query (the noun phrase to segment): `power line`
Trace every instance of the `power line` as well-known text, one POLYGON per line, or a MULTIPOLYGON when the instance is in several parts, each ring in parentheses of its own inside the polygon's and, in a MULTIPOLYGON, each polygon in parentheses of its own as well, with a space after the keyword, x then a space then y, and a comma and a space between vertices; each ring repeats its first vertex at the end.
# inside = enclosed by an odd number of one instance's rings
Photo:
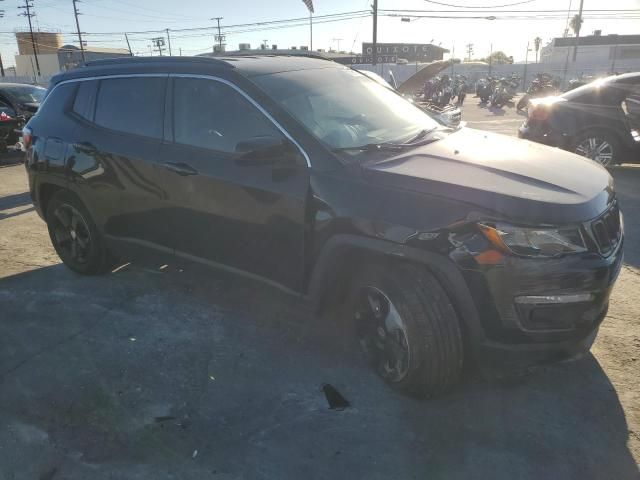
POLYGON ((529 3, 536 1, 537 0, 525 0, 513 3, 501 5, 487 6, 475 6, 461 5, 449 4, 440 2, 433 0, 425 0, 425 2, 439 5, 457 8, 485 9, 494 8, 499 8, 512 6, 529 3))

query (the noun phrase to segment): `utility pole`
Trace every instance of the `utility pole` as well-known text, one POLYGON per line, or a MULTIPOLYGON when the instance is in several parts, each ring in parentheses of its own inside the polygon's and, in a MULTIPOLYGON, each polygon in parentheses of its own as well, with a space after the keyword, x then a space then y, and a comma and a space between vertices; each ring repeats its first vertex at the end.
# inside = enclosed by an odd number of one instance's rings
POLYGON ((33 6, 33 0, 24 0, 24 6, 19 6, 18 9, 24 9, 24 12, 21 13, 20 16, 24 16, 28 18, 29 27, 33 53, 35 60, 37 72, 37 76, 41 76, 37 52, 36 44, 34 36, 31 18, 36 14, 30 11, 33 6))
POLYGON ((372 4, 373 12, 373 39, 372 43, 373 48, 372 57, 372 64, 376 66, 377 60, 377 27, 378 5, 378 0, 373 0, 373 6, 372 4))
POLYGON ((171 43, 169 30, 167 27, 166 30, 167 38, 168 42, 169 56, 173 56, 172 55, 171 43))
POLYGON ((223 42, 223 36, 221 35, 221 31, 220 20, 224 18, 222 17, 215 17, 210 20, 216 20, 217 22, 217 29, 218 33, 215 39, 218 43, 220 53, 222 52, 223 42))
POLYGON ((341 38, 333 38, 332 40, 333 42, 337 42, 337 47, 336 51, 339 52, 340 50, 340 41, 344 39, 341 38))
POLYGON ((0 73, 2 77, 5 77, 5 73, 2 61, 2 58, 0 54, 0 73))
POLYGON ((264 39, 263 42, 263 49, 268 49, 268 39, 264 39))
POLYGON ((527 70, 528 60, 528 54, 530 50, 529 46, 529 42, 527 42, 527 45, 525 57, 525 61, 523 77, 523 90, 525 91, 527 90, 526 85, 527 70))
POLYGON ((309 17, 310 37, 310 51, 313 51, 313 35, 312 16, 312 12, 310 9, 309 13, 309 17))
POLYGON ((467 55, 468 62, 469 61, 471 61, 473 52, 473 48, 474 44, 472 43, 466 45, 467 55))
POLYGON ((576 33, 575 42, 573 53, 573 62, 575 62, 577 57, 577 51, 579 42, 580 32, 583 20, 582 19, 583 6, 584 0, 580 0, 580 4, 578 16, 578 20, 576 33))
POLYGON ((130 56, 134 56, 132 51, 130 43, 128 37, 127 33, 125 31, 125 37, 128 48, 130 55, 130 56))
POLYGON ((72 0, 73 4, 75 19, 77 30, 78 38, 80 46, 82 59, 83 63, 86 63, 84 47, 78 18, 79 13, 77 7, 77 2, 80 0, 72 0))
POLYGON ((162 56, 162 48, 165 44, 165 41, 163 37, 158 37, 151 39, 151 40, 154 46, 158 49, 159 55, 160 56, 162 56))
POLYGON ((490 48, 489 63, 489 70, 488 75, 490 78, 492 71, 492 44, 490 44, 490 48))

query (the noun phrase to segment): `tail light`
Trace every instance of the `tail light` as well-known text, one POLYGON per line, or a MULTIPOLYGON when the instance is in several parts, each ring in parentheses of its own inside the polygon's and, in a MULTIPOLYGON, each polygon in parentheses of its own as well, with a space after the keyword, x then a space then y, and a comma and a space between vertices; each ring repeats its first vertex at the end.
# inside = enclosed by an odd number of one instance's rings
POLYGON ((8 122, 13 120, 14 118, 5 112, 3 111, 1 112, 0 113, 0 122, 8 122))
POLYGON ((23 150, 25 151, 29 149, 31 145, 32 139, 32 132, 30 128, 25 126, 22 131, 22 138, 23 150))

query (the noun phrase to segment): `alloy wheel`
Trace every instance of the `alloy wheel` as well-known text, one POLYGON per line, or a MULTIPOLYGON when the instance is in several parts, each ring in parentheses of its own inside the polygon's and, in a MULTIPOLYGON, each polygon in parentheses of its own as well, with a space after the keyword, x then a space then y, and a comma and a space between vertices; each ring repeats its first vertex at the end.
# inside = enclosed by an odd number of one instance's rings
POLYGON ((608 166, 612 163, 613 157, 613 148, 611 144, 602 138, 594 137, 589 137, 576 146, 575 153, 584 156, 597 162, 604 166, 608 166))
POLYGON ((361 345, 370 358, 379 374, 388 381, 394 383, 399 382, 405 378, 408 373, 411 360, 406 326, 400 314, 387 295, 375 287, 369 286, 361 289, 356 304, 355 316, 358 326, 361 345))
POLYGON ((82 264, 87 262, 91 249, 92 243, 89 228, 83 216, 74 206, 67 204, 61 204, 55 209, 52 221, 52 226, 53 238, 57 248, 60 252, 68 258, 78 263, 82 264))

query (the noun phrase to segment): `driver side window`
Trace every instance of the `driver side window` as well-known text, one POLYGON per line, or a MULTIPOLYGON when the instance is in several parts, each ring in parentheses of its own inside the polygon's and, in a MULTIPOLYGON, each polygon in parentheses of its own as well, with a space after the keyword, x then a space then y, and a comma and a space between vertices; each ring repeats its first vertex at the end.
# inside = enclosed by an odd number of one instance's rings
POLYGON ((237 145, 254 137, 268 136, 282 139, 282 134, 270 120, 243 96, 230 86, 214 80, 195 78, 173 78, 173 123, 174 141, 181 144, 228 153, 235 153, 237 145))

